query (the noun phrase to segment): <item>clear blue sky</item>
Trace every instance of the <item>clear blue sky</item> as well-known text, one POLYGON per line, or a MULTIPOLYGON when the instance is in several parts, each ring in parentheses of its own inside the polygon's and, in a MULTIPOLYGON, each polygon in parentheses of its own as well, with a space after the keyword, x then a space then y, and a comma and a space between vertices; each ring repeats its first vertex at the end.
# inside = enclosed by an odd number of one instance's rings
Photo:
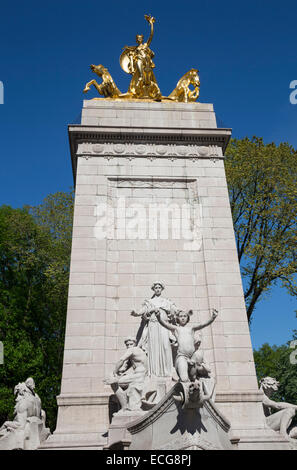
MULTIPOLYGON (((118 59, 124 45, 134 45, 136 32, 148 35, 149 30, 143 14, 148 13, 156 17, 155 36, 151 46, 155 53, 156 75, 163 95, 171 92, 180 76, 193 66, 200 70, 201 86, 200 102, 212 102, 222 125, 233 128, 233 135, 240 138, 247 135, 263 136, 266 141, 286 141, 297 148, 297 106, 289 103, 289 83, 297 78, 297 30, 296 26, 297 10, 296 0, 275 1, 201 0, 197 2, 178 2, 174 0, 113 2, 65 0, 53 0, 49 2, 15 0, 1 3, 0 60, 0 79, 5 85, 5 102, 0 107, 0 139, 1 171, 0 202, 17 207, 27 204, 38 204, 47 194, 68 189, 73 183, 68 147, 67 124, 78 121, 83 99, 82 88, 93 77, 88 65, 101 63, 108 67, 120 89, 126 91, 130 79, 120 68, 118 59)), ((290 339, 292 329, 296 328, 295 305, 288 295, 276 288, 270 298, 259 305, 252 327, 252 338, 255 348, 267 341, 280 344, 290 339)), ((90 92, 89 98, 96 95, 90 92)))

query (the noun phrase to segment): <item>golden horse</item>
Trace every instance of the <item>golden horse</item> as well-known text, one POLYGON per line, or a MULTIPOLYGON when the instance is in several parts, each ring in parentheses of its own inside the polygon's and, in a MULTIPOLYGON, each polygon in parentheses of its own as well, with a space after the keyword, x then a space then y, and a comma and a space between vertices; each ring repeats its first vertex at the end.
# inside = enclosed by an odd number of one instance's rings
POLYGON ((178 82, 176 87, 173 91, 168 97, 170 99, 174 101, 181 102, 194 102, 199 97, 200 87, 200 81, 197 69, 192 68, 192 69, 182 76, 182 77, 178 82), (191 85, 194 86, 194 90, 192 90, 188 87, 191 85))
POLYGON ((102 83, 99 85, 96 80, 92 80, 85 85, 84 92, 85 93, 89 91, 91 85, 94 85, 100 95, 103 95, 104 97, 117 98, 121 93, 117 87, 112 77, 107 68, 100 64, 96 65, 91 64, 90 67, 92 71, 98 75, 102 79, 102 83))

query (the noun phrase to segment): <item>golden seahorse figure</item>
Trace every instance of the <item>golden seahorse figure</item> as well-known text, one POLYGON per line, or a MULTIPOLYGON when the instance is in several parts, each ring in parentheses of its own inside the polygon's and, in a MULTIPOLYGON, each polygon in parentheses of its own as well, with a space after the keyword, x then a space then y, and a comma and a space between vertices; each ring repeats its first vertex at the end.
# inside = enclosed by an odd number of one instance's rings
POLYGON ((176 87, 173 91, 168 97, 170 99, 174 101, 183 102, 191 102, 195 101, 199 97, 200 89, 200 81, 198 73, 198 70, 193 68, 185 74, 182 77, 178 82, 176 87), (192 91, 189 87, 191 85, 195 88, 192 91))
POLYGON ((102 79, 102 83, 99 85, 95 79, 92 80, 85 85, 84 91, 85 93, 89 91, 91 85, 94 85, 98 92, 105 97, 110 97, 115 98, 120 96, 121 94, 120 90, 117 87, 112 77, 107 68, 100 64, 96 66, 92 64, 90 67, 92 71, 98 75, 102 79))

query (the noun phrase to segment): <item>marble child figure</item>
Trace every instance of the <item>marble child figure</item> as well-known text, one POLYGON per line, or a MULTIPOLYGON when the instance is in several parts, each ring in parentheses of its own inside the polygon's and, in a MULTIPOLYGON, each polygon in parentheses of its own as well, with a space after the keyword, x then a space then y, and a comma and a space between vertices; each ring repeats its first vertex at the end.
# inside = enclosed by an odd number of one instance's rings
POLYGON ((207 322, 203 324, 189 325, 188 324, 192 311, 187 312, 179 311, 176 318, 177 325, 171 324, 163 319, 158 311, 156 316, 161 325, 173 333, 177 341, 178 346, 175 364, 176 370, 181 382, 185 382, 194 381, 196 377, 200 375, 200 369, 206 367, 200 351, 196 351, 195 344, 195 339, 194 335, 195 331, 200 330, 211 324, 217 318, 217 311, 213 310, 211 319, 207 322))

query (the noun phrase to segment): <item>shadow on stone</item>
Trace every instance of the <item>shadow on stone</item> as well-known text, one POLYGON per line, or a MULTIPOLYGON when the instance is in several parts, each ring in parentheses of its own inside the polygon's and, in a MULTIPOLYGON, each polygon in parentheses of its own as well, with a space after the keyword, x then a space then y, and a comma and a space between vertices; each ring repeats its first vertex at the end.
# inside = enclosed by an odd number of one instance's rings
POLYGON ((194 436, 195 432, 201 433, 201 431, 207 432, 207 428, 203 425, 201 415, 198 409, 194 410, 183 410, 181 406, 178 403, 177 408, 178 413, 177 416, 177 421, 174 427, 170 432, 170 434, 174 434, 179 431, 181 434, 188 433, 193 434, 194 436))

